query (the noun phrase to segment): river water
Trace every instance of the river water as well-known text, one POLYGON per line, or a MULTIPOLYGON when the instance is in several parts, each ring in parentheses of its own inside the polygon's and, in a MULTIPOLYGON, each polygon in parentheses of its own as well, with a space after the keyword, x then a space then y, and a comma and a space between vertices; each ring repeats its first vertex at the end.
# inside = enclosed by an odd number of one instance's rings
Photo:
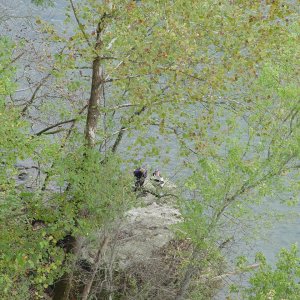
MULTIPOLYGON (((52 22, 59 27, 63 27, 64 8, 66 5, 66 1, 58 1, 54 8, 49 8, 37 7, 31 4, 30 0, 19 1, 21 0, 0 0, 0 21, 10 20, 6 24, 14 24, 7 27, 2 24, 1 34, 5 33, 13 36, 18 35, 22 37, 27 37, 34 39, 34 31, 31 31, 33 21, 29 16, 38 16, 44 19, 52 22)), ((300 240, 300 218, 295 217, 293 218, 285 218, 285 221, 275 223, 271 229, 261 229, 258 240, 253 240, 249 243, 241 242, 235 249, 231 249, 230 257, 234 260, 237 255, 245 255, 249 257, 249 264, 253 263, 255 254, 258 251, 263 252, 271 263, 274 263, 276 259, 276 253, 283 247, 289 247, 293 243, 298 243, 300 240)), ((170 160, 163 172, 168 176, 177 178, 182 175, 179 171, 181 167, 182 160, 178 160, 178 153, 175 142, 172 139, 166 142, 171 146, 171 152, 167 154, 170 160)), ((300 204, 292 208, 288 208, 277 201, 273 201, 273 209, 282 212, 292 211, 300 214, 300 204)), ((225 298, 226 291, 222 291, 216 298, 221 300, 225 298)), ((146 162, 153 166, 158 163, 155 159, 150 159, 146 162)), ((231 283, 238 279, 235 277, 227 277, 226 282, 231 283)), ((162 141, 162 144, 167 141, 162 141)))

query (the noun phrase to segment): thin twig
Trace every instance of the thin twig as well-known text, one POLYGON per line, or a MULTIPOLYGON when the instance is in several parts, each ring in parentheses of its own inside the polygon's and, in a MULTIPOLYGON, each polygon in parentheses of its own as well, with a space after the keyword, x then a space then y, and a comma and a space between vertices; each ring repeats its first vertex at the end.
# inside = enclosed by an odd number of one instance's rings
POLYGON ((3 66, 0 70, 0 73, 4 71, 8 66, 12 64, 24 55, 25 52, 23 52, 21 53, 7 64, 3 66))
POLYGON ((90 47, 92 47, 91 43, 87 36, 87 35, 84 30, 84 26, 80 21, 77 14, 74 4, 72 0, 69 0, 72 8, 73 13, 79 28, 81 31, 85 39, 90 47))
POLYGON ((108 75, 104 81, 104 83, 108 83, 122 80, 130 79, 141 78, 139 77, 154 75, 150 73, 148 74, 142 74, 132 75, 128 75, 123 77, 115 78, 109 78, 109 77, 108 75))
POLYGON ((34 91, 30 99, 26 104, 24 108, 22 109, 21 114, 23 117, 30 106, 34 101, 38 92, 41 88, 43 85, 51 75, 51 73, 50 73, 46 75, 40 82, 34 91))

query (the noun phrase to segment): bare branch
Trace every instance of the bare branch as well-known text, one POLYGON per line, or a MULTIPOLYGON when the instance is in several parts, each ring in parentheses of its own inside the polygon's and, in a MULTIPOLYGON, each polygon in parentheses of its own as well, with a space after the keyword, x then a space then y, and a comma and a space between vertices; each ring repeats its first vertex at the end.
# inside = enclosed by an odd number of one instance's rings
POLYGON ((127 104, 123 104, 110 108, 111 110, 115 110, 121 108, 125 108, 130 107, 137 106, 140 104, 136 104, 126 103, 127 104))
POLYGON ((90 47, 92 47, 91 43, 85 31, 84 30, 84 26, 80 21, 77 14, 74 4, 72 0, 69 0, 72 8, 73 13, 79 28, 81 31, 85 39, 90 47))
POLYGON ((43 129, 35 134, 37 136, 39 136, 48 131, 49 131, 49 130, 61 125, 71 123, 76 121, 76 119, 74 118, 72 119, 60 122, 57 123, 48 127, 43 129))
MULTIPOLYGON (((120 130, 119 129, 119 133, 112 148, 112 152, 115 153, 123 137, 124 133, 126 129, 126 127, 122 126, 120 130)), ((131 123, 133 121, 134 117, 139 115, 146 110, 146 106, 144 106, 138 111, 137 111, 129 118, 128 123, 131 123)))
POLYGON ((109 239, 107 236, 105 236, 97 252, 96 256, 94 260, 93 267, 93 271, 87 283, 84 288, 82 295, 82 299, 85 300, 87 300, 90 293, 90 291, 96 275, 99 270, 100 264, 102 262, 101 258, 102 258, 108 245, 109 239))
POLYGON ((112 148, 112 152, 115 153, 123 137, 124 133, 126 129, 126 127, 121 127, 121 129, 120 129, 117 137, 112 148))
POLYGON ((109 78, 109 77, 108 75, 104 81, 104 83, 108 83, 122 80, 130 79, 141 78, 139 77, 154 75, 150 73, 149 74, 145 74, 131 75, 126 76, 118 78, 109 78))
POLYGON ((16 57, 10 61, 10 62, 0 69, 0 73, 4 71, 7 67, 15 62, 24 55, 25 52, 20 53, 17 57, 16 57))
MULTIPOLYGON (((121 104, 107 109, 112 110, 116 110, 120 108, 126 108, 131 107, 138 106, 141 104, 124 103, 126 104, 121 104)), ((151 103, 152 106, 157 105, 159 105, 165 103, 169 103, 173 101, 171 98, 169 101, 166 101, 164 98, 163 100, 152 102, 154 103, 151 103)))
MULTIPOLYGON (((60 147, 60 149, 64 149, 65 146, 67 141, 69 138, 75 126, 77 118, 72 123, 60 147)), ((49 173, 47 173, 42 187, 41 189, 42 191, 46 189, 48 182, 50 178, 50 177, 49 173)), ((79 112, 79 115, 81 115, 85 110, 88 106, 89 105, 85 105, 79 112)), ((54 163, 53 162, 51 167, 53 167, 54 163)))
POLYGON ((22 109, 21 114, 23 117, 30 106, 34 101, 38 92, 41 88, 43 85, 51 75, 51 73, 48 74, 43 78, 35 89, 30 99, 26 104, 24 108, 22 109))

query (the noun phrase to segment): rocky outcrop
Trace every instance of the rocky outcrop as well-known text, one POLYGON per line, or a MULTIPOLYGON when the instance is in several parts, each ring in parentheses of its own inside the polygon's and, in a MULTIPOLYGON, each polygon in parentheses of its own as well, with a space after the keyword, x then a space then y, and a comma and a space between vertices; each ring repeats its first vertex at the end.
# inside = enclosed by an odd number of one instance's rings
POLYGON ((134 208, 127 213, 126 220, 120 230, 120 240, 119 238, 116 254, 117 259, 121 268, 125 268, 135 263, 145 262, 145 260, 151 260, 152 253, 153 253, 160 249, 175 237, 171 227, 171 226, 181 221, 179 210, 166 204, 160 204, 153 202, 145 207, 134 208))
MULTIPOLYGON (((146 298, 152 299, 152 295, 155 299, 171 299, 174 295, 170 298, 176 281, 176 267, 180 264, 172 257, 170 261, 169 249, 173 250, 179 246, 174 244, 175 232, 171 227, 182 220, 179 210, 176 207, 176 190, 175 185, 166 180, 163 188, 153 186, 150 180, 146 180, 143 188, 137 192, 141 206, 133 208, 126 213, 125 218, 113 225, 111 238, 107 246, 105 253, 101 259, 97 281, 105 281, 105 284, 99 288, 96 294, 97 299, 105 299, 113 293, 118 299, 138 299, 143 294, 146 298), (157 292, 165 294, 163 296, 158 296, 157 292), (108 277, 112 278, 113 282, 109 282, 108 277), (168 273, 168 277, 164 275, 168 273)), ((88 247, 83 247, 83 261, 93 265, 98 250, 96 244, 89 243, 88 247)), ((103 238, 103 233, 99 233, 99 239, 103 238)))
POLYGON ((117 260, 121 268, 127 267, 134 263, 144 262, 146 260, 151 260, 152 253, 156 252, 174 238, 174 233, 171 228, 171 226, 181 221, 180 211, 175 206, 176 200, 175 196, 176 186, 167 180, 163 188, 154 186, 149 179, 146 179, 143 188, 140 192, 140 196, 142 207, 133 208, 127 212, 126 217, 120 228, 120 237, 117 248, 116 255, 117 260))
MULTIPOLYGON (((152 253, 156 252, 174 238, 174 233, 171 226, 181 221, 180 213, 176 206, 175 185, 168 181, 163 188, 153 186, 150 180, 146 180, 143 189, 137 192, 141 205, 142 206, 133 208, 127 212, 123 220, 116 223, 113 229, 115 231, 114 238, 109 244, 108 250, 105 257, 105 261, 111 260, 111 256, 121 269, 126 268, 132 264, 151 259, 152 253)), ((90 248, 83 251, 84 258, 92 263, 93 259, 95 255, 96 249, 90 248)))

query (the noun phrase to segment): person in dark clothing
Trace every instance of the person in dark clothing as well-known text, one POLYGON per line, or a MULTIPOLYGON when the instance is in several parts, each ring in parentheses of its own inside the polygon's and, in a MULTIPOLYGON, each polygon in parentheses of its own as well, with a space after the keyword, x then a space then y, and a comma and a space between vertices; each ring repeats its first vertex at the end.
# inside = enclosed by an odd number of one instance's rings
POLYGON ((135 169, 133 173, 136 181, 135 182, 135 187, 134 191, 136 191, 143 186, 145 180, 147 176, 147 169, 143 166, 136 169, 135 169))

